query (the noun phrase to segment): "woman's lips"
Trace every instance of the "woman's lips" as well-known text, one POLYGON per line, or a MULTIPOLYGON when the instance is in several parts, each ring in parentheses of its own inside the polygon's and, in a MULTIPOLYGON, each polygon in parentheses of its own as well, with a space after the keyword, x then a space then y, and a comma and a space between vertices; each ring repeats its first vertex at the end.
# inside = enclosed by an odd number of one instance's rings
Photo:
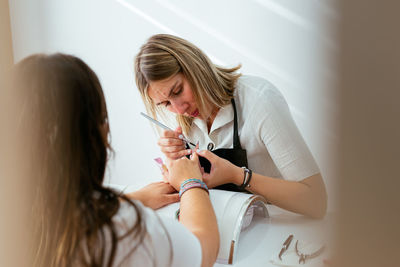
POLYGON ((197 108, 193 113, 189 114, 191 115, 189 116, 196 117, 199 115, 199 112, 197 108))

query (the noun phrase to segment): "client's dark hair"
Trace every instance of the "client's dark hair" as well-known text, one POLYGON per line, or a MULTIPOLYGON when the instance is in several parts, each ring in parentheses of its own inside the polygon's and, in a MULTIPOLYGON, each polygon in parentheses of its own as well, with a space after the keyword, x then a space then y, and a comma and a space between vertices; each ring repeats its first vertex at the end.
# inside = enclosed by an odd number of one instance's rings
POLYGON ((26 58, 15 66, 12 82, 13 91, 17 97, 15 102, 20 108, 16 118, 19 122, 20 130, 30 134, 30 141, 25 150, 35 162, 32 166, 32 176, 34 187, 31 225, 36 241, 31 249, 35 259, 34 266, 112 266, 119 240, 131 234, 142 241, 145 233, 140 210, 127 198, 102 185, 110 147, 108 140, 109 132, 107 111, 104 97, 100 83, 96 75, 83 61, 76 57, 62 54, 34 55, 26 58), (120 197, 129 202, 135 210, 138 218, 136 224, 122 236, 118 235, 111 218, 119 211, 120 197))

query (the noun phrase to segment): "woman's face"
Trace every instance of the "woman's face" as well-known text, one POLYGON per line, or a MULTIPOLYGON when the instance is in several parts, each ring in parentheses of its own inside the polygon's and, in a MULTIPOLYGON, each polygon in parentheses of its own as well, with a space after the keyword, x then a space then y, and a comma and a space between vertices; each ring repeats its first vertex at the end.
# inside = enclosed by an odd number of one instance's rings
POLYGON ((171 112, 189 117, 204 119, 200 113, 191 88, 189 83, 185 77, 181 72, 175 75, 163 80, 151 82, 149 84, 148 90, 148 94, 155 104, 156 105, 161 105, 167 108, 167 110, 171 112))

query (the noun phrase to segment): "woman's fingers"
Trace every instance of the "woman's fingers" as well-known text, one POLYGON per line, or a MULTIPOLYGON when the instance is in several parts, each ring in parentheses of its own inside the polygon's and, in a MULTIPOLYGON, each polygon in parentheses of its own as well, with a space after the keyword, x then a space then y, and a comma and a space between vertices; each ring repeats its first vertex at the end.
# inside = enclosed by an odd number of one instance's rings
MULTIPOLYGON (((157 143, 161 150, 167 158, 169 158, 173 160, 176 160, 182 157, 189 155, 193 153, 191 149, 186 149, 186 144, 183 140, 183 136, 181 127, 176 127, 175 131, 165 130, 162 132, 160 137, 157 142, 157 143)), ((197 144, 195 150, 199 149, 198 148, 198 145, 197 144)))
POLYGON ((175 152, 165 152, 162 150, 166 157, 173 160, 176 160, 190 154, 192 152, 189 150, 185 150, 187 149, 175 152))
POLYGON ((184 156, 192 154, 190 149, 186 149, 184 142, 180 139, 172 138, 166 138, 162 137, 158 139, 158 145, 160 146, 160 150, 166 155, 166 157, 173 159, 177 159, 184 156))
POLYGON ((197 153, 195 152, 196 153, 192 153, 190 159, 194 162, 195 162, 198 167, 198 164, 199 158, 197 153))
POLYGON ((160 138, 173 139, 179 140, 183 142, 183 136, 182 131, 179 126, 176 131, 174 131, 166 130, 162 131, 160 138))
POLYGON ((164 153, 174 153, 184 150, 186 150, 186 148, 181 146, 160 146, 160 150, 164 153))
POLYGON ((202 151, 197 151, 197 154, 203 157, 204 157, 212 163, 219 157, 217 156, 213 153, 207 150, 200 150, 202 151))
POLYGON ((175 132, 180 133, 178 134, 182 134, 182 130, 181 126, 177 126, 175 130, 175 132))
MULTIPOLYGON (((180 201, 179 200, 179 193, 175 193, 171 194, 165 195, 166 200, 165 205, 166 205, 180 201)), ((174 190, 175 192, 175 189, 174 190)))
POLYGON ((180 145, 183 149, 185 146, 185 144, 182 138, 183 138, 181 132, 172 131, 164 130, 161 134, 161 135, 157 142, 160 147, 166 147, 175 146, 179 147, 180 145))
POLYGON ((163 192, 163 193, 170 194, 176 192, 175 188, 171 185, 168 183, 160 182, 160 186, 163 192))
POLYGON ((185 145, 185 144, 182 139, 171 137, 160 137, 158 140, 157 144, 160 146, 180 146, 184 147, 185 145))
POLYGON ((169 173, 166 171, 165 170, 162 174, 162 178, 164 183, 168 183, 169 182, 168 177, 169 177, 169 173))
POLYGON ((168 130, 163 130, 161 133, 161 137, 170 137, 179 138, 177 137, 183 133, 181 131, 177 131, 176 129, 176 131, 168 130))
POLYGON ((157 144, 159 145, 161 150, 166 156, 167 157, 175 160, 187 155, 189 155, 193 152, 189 149, 186 149, 186 147, 185 143, 182 139, 182 131, 180 127, 179 127, 174 131, 169 131, 167 130, 162 132, 161 136, 158 140, 157 144))
POLYGON ((176 202, 180 199, 174 188, 170 184, 162 182, 154 182, 134 192, 126 194, 128 197, 136 199, 141 201, 144 205, 153 209, 157 209, 168 204, 176 202))

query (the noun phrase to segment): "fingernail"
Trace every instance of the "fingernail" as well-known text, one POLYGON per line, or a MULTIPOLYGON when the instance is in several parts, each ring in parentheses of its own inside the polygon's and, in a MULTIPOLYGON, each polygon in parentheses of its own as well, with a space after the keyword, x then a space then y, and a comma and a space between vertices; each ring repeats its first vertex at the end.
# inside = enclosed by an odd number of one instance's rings
POLYGON ((168 172, 168 169, 166 165, 164 163, 162 166, 163 172, 164 174, 164 172, 168 172))
POLYGON ((183 135, 180 135, 178 136, 180 140, 181 138, 183 141, 183 135))
POLYGON ((191 154, 192 152, 192 150, 191 149, 187 149, 187 154, 191 154))
POLYGON ((197 149, 196 152, 198 153, 202 153, 203 151, 204 150, 197 149))

